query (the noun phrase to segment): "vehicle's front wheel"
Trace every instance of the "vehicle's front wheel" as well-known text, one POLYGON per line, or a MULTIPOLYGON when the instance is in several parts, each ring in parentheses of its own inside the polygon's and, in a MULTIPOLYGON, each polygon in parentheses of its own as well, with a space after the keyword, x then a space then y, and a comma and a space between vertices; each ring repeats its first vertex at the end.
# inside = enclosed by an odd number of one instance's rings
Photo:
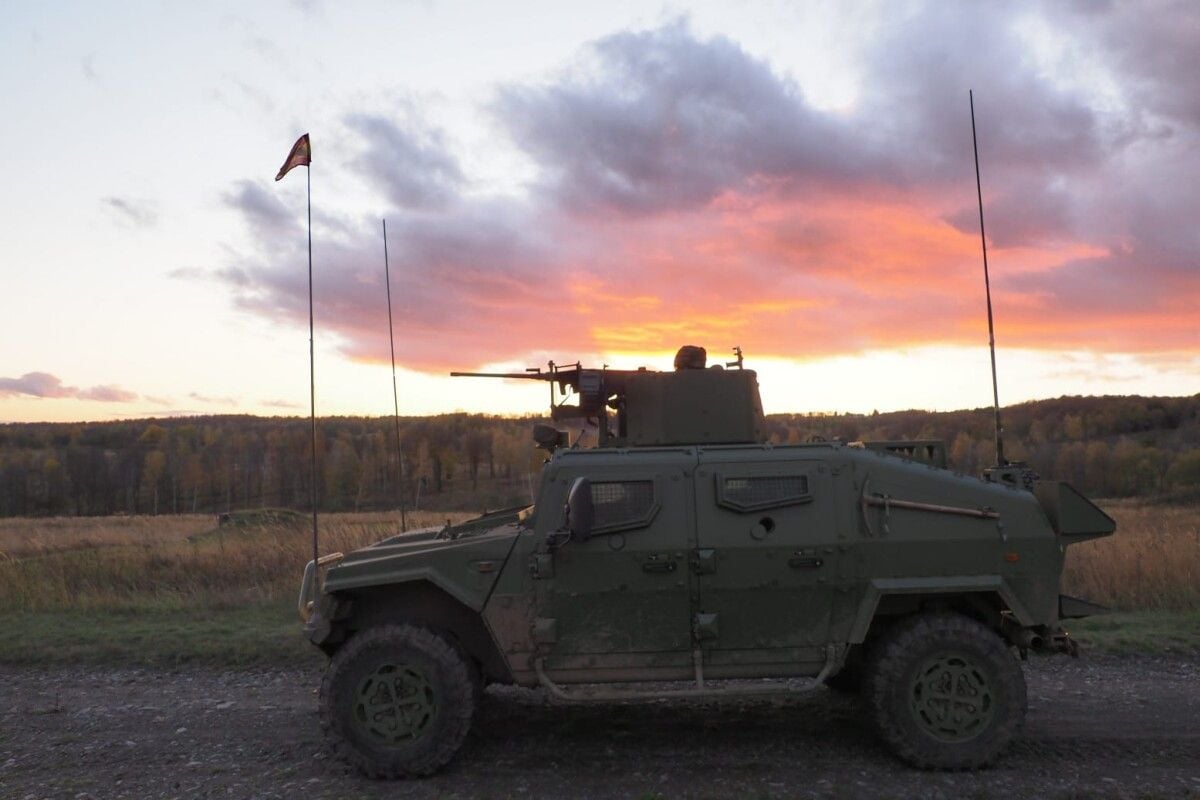
POLYGON ((339 650, 329 664, 320 692, 321 724, 334 755, 369 776, 390 779, 430 775, 452 760, 468 733, 475 710, 476 695, 470 670, 459 650, 437 634, 417 626, 404 624, 374 627, 357 633, 339 650))
POLYGON ((955 770, 980 768, 999 756, 1023 724, 1026 708, 1026 686, 1021 668, 1001 637, 981 623, 956 613, 923 614, 898 623, 876 648, 867 676, 865 691, 878 733, 889 748, 905 761, 920 768, 955 770))

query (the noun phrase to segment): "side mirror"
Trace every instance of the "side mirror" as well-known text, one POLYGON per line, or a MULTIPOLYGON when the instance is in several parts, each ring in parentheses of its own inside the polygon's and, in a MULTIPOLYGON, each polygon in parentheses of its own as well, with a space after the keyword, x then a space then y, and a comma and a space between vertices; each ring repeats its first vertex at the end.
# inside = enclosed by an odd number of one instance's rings
POLYGON ((571 540, 584 541, 590 537, 594 521, 594 509, 591 491, 590 482, 587 478, 581 477, 575 480, 569 492, 565 510, 565 526, 570 533, 571 540))

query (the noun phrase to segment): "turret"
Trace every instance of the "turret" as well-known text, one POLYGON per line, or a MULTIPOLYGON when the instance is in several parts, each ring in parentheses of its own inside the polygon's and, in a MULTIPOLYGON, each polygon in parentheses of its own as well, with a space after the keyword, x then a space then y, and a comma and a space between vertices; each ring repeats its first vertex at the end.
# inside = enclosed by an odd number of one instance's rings
POLYGON ((741 349, 735 348, 736 361, 708 366, 705 348, 685 345, 676 354, 673 371, 589 369, 578 363, 562 367, 551 360, 546 370, 535 368, 522 373, 481 373, 451 372, 452 376, 502 378, 545 381, 551 384, 551 419, 583 419, 596 426, 600 447, 618 447, 753 443, 766 441, 766 429, 755 371, 744 369, 741 349))

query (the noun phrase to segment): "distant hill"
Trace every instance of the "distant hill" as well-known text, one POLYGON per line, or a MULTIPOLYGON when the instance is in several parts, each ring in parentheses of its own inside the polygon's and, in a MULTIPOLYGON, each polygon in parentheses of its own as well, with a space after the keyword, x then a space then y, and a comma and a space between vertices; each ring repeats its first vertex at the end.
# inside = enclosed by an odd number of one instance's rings
MULTIPOLYGON (((17 423, 0 425, 0 515, 226 512, 242 508, 309 507, 309 421, 303 418, 214 416, 87 423, 17 423)), ((1200 397, 1065 397, 1019 404, 1002 409, 1007 457, 1028 461, 1041 475, 1067 480, 1094 496, 1193 496, 1200 492, 1200 397)), ((435 509, 499 507, 529 501, 540 459, 531 447, 529 429, 539 419, 457 414, 401 418, 408 506, 435 509)), ((973 474, 994 462, 991 408, 944 412, 905 411, 867 414, 778 414, 767 417, 770 439, 778 443, 816 440, 943 439, 952 468, 973 474)), ((319 419, 319 499, 324 510, 394 509, 398 504, 395 428, 390 418, 338 417, 319 419)))

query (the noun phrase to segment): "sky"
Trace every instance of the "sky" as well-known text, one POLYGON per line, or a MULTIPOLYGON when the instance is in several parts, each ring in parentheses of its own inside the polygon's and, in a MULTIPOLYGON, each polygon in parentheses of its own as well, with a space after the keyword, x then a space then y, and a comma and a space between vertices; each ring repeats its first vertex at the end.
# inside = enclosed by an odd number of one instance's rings
POLYGON ((72 421, 215 413, 306 415, 309 409, 306 181, 311 176, 317 414, 392 413, 382 222, 387 221, 401 414, 542 412, 546 391, 535 384, 448 378, 449 370, 520 370, 549 361, 668 369, 679 345, 701 345, 720 363, 739 345, 758 374, 766 412, 940 410, 991 405, 988 338, 968 92, 974 90, 1002 404, 1074 394, 1200 394, 1200 5, 1193 2, 913 2, 605 3, 311 2, 7 2, 0 32, 0 164, 0 421, 72 421), (309 132, 314 163, 273 180, 294 140, 309 132))

